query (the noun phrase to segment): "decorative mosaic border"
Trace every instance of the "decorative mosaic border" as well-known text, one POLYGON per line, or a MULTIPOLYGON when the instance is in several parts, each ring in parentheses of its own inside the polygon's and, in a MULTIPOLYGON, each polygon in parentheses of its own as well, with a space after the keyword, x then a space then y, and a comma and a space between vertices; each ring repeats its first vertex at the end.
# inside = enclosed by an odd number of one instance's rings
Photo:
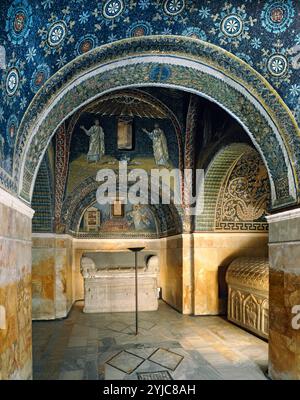
POLYGON ((117 42, 97 48, 75 59, 50 78, 36 95, 26 112, 19 128, 14 157, 14 180, 19 182, 19 195, 29 202, 31 198, 32 187, 39 161, 54 131, 60 123, 85 102, 102 94, 121 87, 158 85, 180 88, 200 94, 216 102, 235 116, 248 132, 261 154, 268 169, 271 181, 273 209, 294 204, 299 200, 298 183, 300 175, 300 150, 299 129, 291 112, 273 88, 255 71, 247 64, 219 47, 197 40, 175 36, 152 36, 140 38, 134 38, 117 42))

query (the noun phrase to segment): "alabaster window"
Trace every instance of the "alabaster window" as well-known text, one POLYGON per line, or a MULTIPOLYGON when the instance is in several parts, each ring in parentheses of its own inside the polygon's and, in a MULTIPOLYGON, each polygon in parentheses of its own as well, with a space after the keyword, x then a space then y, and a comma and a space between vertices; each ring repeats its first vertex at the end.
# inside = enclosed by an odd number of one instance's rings
POLYGON ((119 118, 118 120, 117 141, 117 145, 119 150, 132 150, 133 148, 133 138, 132 119, 130 118, 119 118))
POLYGON ((114 217, 124 217, 124 202, 120 199, 116 199, 113 203, 111 207, 111 216, 114 217))

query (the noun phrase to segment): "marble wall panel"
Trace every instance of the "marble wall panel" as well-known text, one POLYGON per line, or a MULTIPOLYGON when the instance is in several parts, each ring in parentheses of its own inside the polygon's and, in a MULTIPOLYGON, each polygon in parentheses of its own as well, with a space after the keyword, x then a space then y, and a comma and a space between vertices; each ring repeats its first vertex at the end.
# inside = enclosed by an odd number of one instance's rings
MULTIPOLYGON (((184 296, 183 289, 183 240, 181 235, 161 239, 160 266, 160 284, 162 292, 162 296, 163 300, 178 311, 183 311, 184 296)), ((189 295, 188 288, 186 288, 187 292, 187 299, 189 295)))
POLYGON ((74 301, 72 288, 73 284, 72 271, 72 238, 66 235, 40 234, 33 234, 33 246, 32 253, 33 257, 32 270, 33 314, 33 319, 52 319, 66 317, 74 301))
POLYGON ((270 270, 270 291, 269 295, 270 303, 269 358, 269 373, 272 379, 286 379, 299 380, 300 378, 300 317, 296 320, 297 315, 293 312, 293 307, 300 304, 300 213, 298 209, 273 215, 268 218, 270 234, 269 252, 270 270))
POLYGON ((31 220, 33 213, 31 209, 7 193, 0 189, 0 302, 4 315, 4 329, 0 329, 0 380, 15 379, 30 379, 32 376, 32 342, 31 309, 31 220))
POLYGON ((203 233, 194 233, 194 311, 195 315, 215 315, 226 312, 227 291, 227 287, 225 283, 225 276, 226 270, 229 265, 236 257, 243 256, 266 256, 268 252, 267 244, 268 240, 268 233, 212 233, 207 232, 203 233))

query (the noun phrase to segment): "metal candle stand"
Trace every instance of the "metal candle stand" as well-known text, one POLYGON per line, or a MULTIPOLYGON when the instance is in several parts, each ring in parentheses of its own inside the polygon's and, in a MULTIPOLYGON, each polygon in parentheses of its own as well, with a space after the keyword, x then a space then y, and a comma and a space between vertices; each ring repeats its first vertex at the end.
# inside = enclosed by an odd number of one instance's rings
POLYGON ((135 306, 136 324, 136 330, 135 335, 138 335, 138 269, 137 258, 138 252, 139 252, 145 248, 146 247, 133 247, 127 249, 135 253, 135 306))

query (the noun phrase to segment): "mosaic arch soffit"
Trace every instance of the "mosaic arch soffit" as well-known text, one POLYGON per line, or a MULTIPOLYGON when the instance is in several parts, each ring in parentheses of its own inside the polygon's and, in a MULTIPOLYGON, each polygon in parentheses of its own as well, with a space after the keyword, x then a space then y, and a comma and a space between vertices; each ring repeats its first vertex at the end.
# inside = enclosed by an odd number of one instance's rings
POLYGON ((214 231, 215 227, 215 219, 217 203, 223 183, 231 173, 240 158, 246 153, 255 150, 247 144, 243 143, 231 143, 220 148, 212 158, 207 168, 205 173, 204 196, 204 209, 202 214, 196 217, 195 222, 195 231, 214 231))
POLYGON ((74 112, 94 99, 113 90, 132 87, 155 86, 162 86, 180 89, 198 94, 218 104, 232 115, 245 128, 263 159, 269 174, 271 187, 272 209, 281 208, 299 203, 300 155, 300 135, 299 128, 291 112, 277 93, 265 79, 246 63, 230 53, 214 45, 192 38, 173 36, 150 36, 146 37, 126 39, 96 48, 72 61, 50 78, 34 97, 21 122, 18 132, 14 155, 13 181, 20 197, 27 202, 31 201, 35 177, 44 152, 52 136, 60 124, 74 112))

